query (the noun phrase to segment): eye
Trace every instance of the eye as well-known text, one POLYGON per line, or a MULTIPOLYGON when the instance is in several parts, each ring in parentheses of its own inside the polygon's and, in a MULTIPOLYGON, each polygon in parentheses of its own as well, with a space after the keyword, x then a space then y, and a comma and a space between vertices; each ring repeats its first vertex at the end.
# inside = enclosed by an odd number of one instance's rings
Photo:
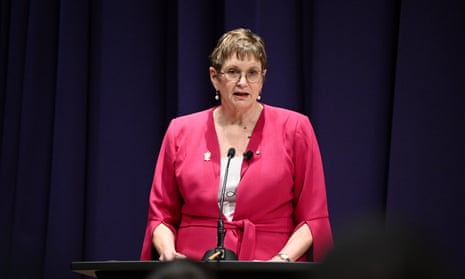
POLYGON ((256 76, 260 73, 256 70, 250 70, 248 73, 249 76, 256 76))
POLYGON ((227 72, 228 74, 235 75, 239 73, 236 69, 229 69, 227 72))

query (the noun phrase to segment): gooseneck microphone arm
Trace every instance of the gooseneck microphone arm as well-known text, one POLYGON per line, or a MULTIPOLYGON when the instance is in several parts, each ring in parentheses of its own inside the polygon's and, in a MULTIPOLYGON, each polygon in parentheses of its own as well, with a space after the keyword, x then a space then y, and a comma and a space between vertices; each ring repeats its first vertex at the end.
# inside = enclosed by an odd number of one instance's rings
POLYGON ((225 233, 224 226, 223 212, 224 200, 225 190, 226 188, 229 169, 230 162, 232 158, 233 158, 235 154, 235 149, 231 147, 228 151, 227 155, 228 161, 227 159, 227 164, 225 170, 223 182, 221 190, 220 199, 219 203, 220 207, 218 221, 217 242, 217 247, 219 248, 223 248, 224 244, 224 237, 225 233))
POLYGON ((209 250, 204 254, 203 259, 205 261, 218 260, 216 261, 225 260, 238 260, 237 255, 233 251, 224 248, 224 237, 225 233, 224 226, 223 214, 224 196, 227 183, 230 161, 234 157, 235 153, 235 149, 231 147, 228 151, 227 156, 228 160, 225 169, 224 177, 222 187, 220 192, 219 211, 219 216, 217 226, 217 248, 209 250))

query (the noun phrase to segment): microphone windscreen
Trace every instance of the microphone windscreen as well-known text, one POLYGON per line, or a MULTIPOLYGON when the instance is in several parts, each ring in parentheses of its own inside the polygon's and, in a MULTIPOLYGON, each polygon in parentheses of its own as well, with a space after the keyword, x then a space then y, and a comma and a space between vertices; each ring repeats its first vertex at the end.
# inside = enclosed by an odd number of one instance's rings
POLYGON ((235 150, 232 146, 228 151, 227 157, 230 158, 234 157, 235 153, 235 150))
POLYGON ((248 161, 253 157, 253 152, 250 150, 249 150, 243 154, 245 160, 248 161))

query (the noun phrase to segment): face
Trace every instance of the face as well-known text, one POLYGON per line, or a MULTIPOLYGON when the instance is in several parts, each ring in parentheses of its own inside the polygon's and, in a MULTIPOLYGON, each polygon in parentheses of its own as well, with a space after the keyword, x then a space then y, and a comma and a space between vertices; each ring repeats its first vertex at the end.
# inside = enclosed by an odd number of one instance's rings
POLYGON ((238 109, 250 107, 256 103, 263 86, 264 77, 267 70, 261 71, 261 63, 251 55, 246 56, 242 61, 234 54, 225 61, 220 72, 216 71, 213 67, 210 67, 210 75, 212 83, 221 96, 221 102, 223 106, 233 109, 238 109), (258 81, 254 82, 249 82, 246 77, 247 74, 252 80, 254 75, 258 75, 258 81), (238 79, 231 79, 230 77, 235 75, 240 76, 238 79))

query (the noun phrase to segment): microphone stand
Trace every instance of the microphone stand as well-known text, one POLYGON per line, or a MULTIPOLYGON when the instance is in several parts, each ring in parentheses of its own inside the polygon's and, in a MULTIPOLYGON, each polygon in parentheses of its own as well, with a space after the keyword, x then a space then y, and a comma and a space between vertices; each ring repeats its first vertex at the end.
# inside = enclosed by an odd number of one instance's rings
POLYGON ((237 256, 232 250, 224 248, 224 238, 225 232, 224 228, 223 211, 224 197, 228 174, 230 161, 235 155, 235 148, 229 148, 227 156, 228 157, 227 164, 225 170, 224 178, 221 190, 220 201, 220 205, 219 216, 217 226, 217 247, 213 249, 207 251, 204 255, 202 259, 204 261, 211 261, 216 259, 217 262, 224 260, 238 260, 237 256))

